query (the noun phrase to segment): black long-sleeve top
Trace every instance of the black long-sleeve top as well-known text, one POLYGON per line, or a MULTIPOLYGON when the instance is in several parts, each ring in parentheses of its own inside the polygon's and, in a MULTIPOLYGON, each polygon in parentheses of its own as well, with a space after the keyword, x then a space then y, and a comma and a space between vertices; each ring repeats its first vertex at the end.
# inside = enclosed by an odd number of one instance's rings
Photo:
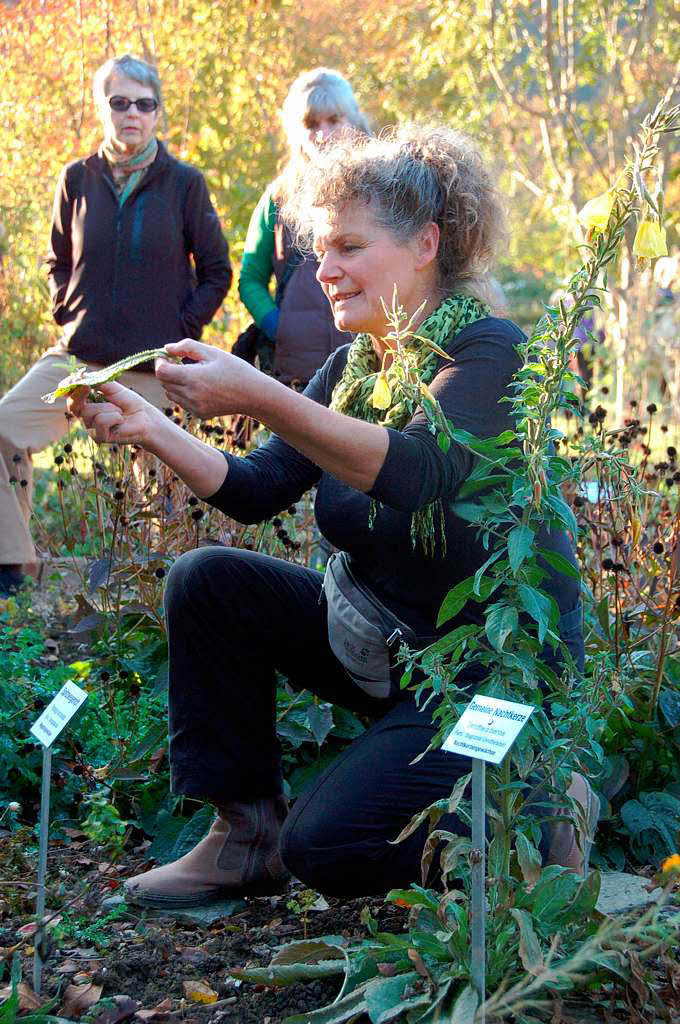
MULTIPOLYGON (((294 503, 313 485, 318 484, 314 511, 322 534, 335 546, 350 553, 354 570, 379 598, 422 637, 431 637, 461 624, 482 622, 484 606, 469 601, 458 617, 438 631, 435 625, 440 606, 449 589, 474 574, 490 554, 476 538, 476 527, 456 516, 449 506, 474 465, 471 453, 453 442, 446 454, 440 449, 420 409, 402 431, 389 429, 389 449, 371 492, 363 493, 337 480, 276 435, 246 457, 228 455, 229 471, 221 489, 207 501, 242 523, 254 523, 270 517, 294 503), (411 514, 435 499, 444 501, 446 552, 429 556, 411 542, 411 514), (369 526, 371 498, 380 502, 373 524, 369 526)), ((524 336, 512 322, 490 317, 467 326, 446 347, 454 362, 443 362, 429 387, 452 424, 480 438, 491 437, 513 427, 509 404, 499 400, 509 394, 508 386, 520 363, 516 348, 524 336)), ((306 396, 327 406, 347 361, 348 345, 334 352, 305 389, 306 396)), ((561 613, 572 609, 579 599, 579 582, 560 573, 544 584, 557 600, 561 613)), ((542 546, 576 562, 566 533, 554 531, 539 538, 542 546)))

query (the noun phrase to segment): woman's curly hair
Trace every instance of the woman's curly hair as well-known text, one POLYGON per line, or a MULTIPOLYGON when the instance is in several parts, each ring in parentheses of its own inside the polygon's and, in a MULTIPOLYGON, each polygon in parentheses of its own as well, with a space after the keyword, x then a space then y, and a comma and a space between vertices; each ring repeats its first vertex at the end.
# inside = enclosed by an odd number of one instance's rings
POLYGON ((504 206, 491 172, 472 142, 465 135, 441 125, 410 125, 384 131, 380 136, 340 140, 311 162, 283 211, 287 221, 294 224, 301 244, 307 246, 311 243, 314 208, 338 210, 349 203, 362 202, 371 206, 377 222, 403 242, 415 236, 427 223, 435 222, 440 230, 438 261, 439 286, 442 296, 457 291, 468 292, 497 306, 502 299, 499 286, 489 274, 505 232, 504 206))

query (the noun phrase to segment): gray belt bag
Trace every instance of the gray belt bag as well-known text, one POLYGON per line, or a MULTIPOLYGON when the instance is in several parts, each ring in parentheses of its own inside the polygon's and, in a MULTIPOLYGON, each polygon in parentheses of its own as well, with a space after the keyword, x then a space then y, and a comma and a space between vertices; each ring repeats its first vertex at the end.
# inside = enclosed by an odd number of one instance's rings
POLYGON ((324 578, 323 589, 327 604, 328 635, 330 647, 347 672, 360 688, 372 697, 385 699, 398 691, 401 672, 395 668, 395 659, 402 642, 415 647, 417 642, 416 634, 377 599, 366 586, 356 579, 349 566, 349 558, 345 552, 338 552, 329 558, 324 578))

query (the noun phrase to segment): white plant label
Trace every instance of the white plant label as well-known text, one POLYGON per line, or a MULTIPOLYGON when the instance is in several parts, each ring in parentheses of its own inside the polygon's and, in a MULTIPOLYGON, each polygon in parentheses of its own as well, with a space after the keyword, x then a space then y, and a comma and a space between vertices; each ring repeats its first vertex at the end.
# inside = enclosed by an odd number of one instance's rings
POLYGON ((88 696, 87 692, 72 682, 66 682, 29 730, 45 747, 49 747, 88 696))
POLYGON ((462 714, 453 731, 442 745, 444 750, 493 763, 499 764, 512 746, 516 738, 534 710, 534 706, 521 704, 487 696, 475 696, 462 714))

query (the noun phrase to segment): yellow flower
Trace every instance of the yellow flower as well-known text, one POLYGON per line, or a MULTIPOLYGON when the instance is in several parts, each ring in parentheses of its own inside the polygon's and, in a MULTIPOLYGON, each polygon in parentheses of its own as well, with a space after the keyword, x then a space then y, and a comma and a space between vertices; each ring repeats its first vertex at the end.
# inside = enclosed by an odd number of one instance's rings
POLYGON ((580 211, 578 215, 581 222, 586 228, 601 232, 606 229, 615 199, 615 193, 612 191, 608 191, 593 199, 589 200, 580 211))
POLYGON ((436 404, 436 400, 434 396, 426 383, 420 380, 419 385, 420 392, 422 397, 427 399, 434 405, 436 404))
POLYGON ((652 258, 668 255, 665 229, 655 220, 643 220, 638 227, 633 246, 633 253, 640 258, 652 258))
POLYGON ((374 408, 382 410, 389 409, 392 401, 392 394, 385 371, 380 371, 376 378, 372 394, 371 401, 374 408))
POLYGON ((676 853, 666 859, 662 865, 662 873, 680 871, 680 854, 676 853))

